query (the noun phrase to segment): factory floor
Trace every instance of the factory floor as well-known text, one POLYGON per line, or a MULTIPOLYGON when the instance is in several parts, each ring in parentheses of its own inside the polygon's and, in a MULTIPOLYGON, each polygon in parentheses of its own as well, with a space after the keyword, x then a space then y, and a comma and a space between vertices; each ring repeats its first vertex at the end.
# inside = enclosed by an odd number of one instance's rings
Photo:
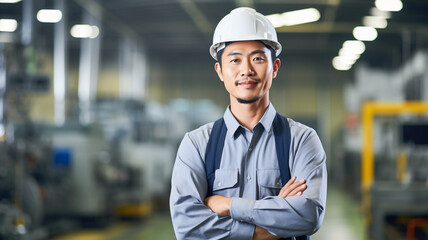
MULTIPOLYGON (((362 240, 366 239, 364 232, 364 228, 362 216, 359 203, 339 187, 329 185, 328 198, 324 222, 321 229, 315 234, 311 236, 311 240, 330 240, 335 239, 362 240)), ((50 239, 51 240, 143 240, 147 239, 166 240, 171 240, 175 239, 169 214, 168 212, 164 212, 155 214, 148 218, 137 222, 133 221, 121 221, 116 223, 105 229, 87 229, 61 235, 50 239)))
POLYGON ((328 193, 326 210, 326 214, 321 229, 311 237, 311 240, 333 240, 337 239, 356 240, 361 240, 368 239, 365 234, 365 230, 360 202, 356 200, 353 196, 346 192, 341 188, 330 184, 328 188, 328 193))

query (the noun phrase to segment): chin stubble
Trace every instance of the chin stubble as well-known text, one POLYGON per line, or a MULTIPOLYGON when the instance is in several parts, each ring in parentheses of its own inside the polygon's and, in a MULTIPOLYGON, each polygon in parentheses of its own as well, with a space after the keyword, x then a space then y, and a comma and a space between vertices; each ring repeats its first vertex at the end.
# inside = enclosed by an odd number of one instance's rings
POLYGON ((256 102, 261 98, 257 97, 249 100, 245 100, 240 98, 237 98, 237 100, 239 103, 246 104, 250 104, 256 102))

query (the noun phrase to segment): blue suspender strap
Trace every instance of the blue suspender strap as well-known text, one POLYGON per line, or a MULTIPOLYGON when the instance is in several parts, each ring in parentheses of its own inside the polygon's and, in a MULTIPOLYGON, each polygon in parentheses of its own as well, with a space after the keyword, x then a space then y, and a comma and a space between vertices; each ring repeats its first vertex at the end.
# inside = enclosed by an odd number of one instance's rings
POLYGON ((308 240, 311 238, 309 236, 305 235, 301 236, 296 237, 296 240, 308 240))
POLYGON ((277 113, 273 122, 273 128, 275 139, 276 148, 279 167, 280 169, 280 173, 282 184, 285 185, 291 177, 291 173, 290 172, 288 163, 290 143, 291 139, 291 135, 289 126, 288 122, 286 118, 277 113))
POLYGON ((208 184, 207 191, 207 197, 213 195, 213 185, 215 177, 215 172, 220 166, 221 159, 227 130, 223 117, 214 122, 208 142, 205 155, 205 164, 207 180, 208 184))
MULTIPOLYGON (((289 155, 291 140, 291 133, 288 121, 286 117, 284 117, 277 113, 273 122, 273 128, 275 139, 275 143, 277 152, 278 164, 279 164, 281 180, 283 185, 285 185, 291 177, 291 174, 289 168, 289 155)), ((295 237, 296 240, 309 240, 309 236, 301 236, 295 237)), ((295 239, 291 237, 289 238, 282 238, 279 240, 288 240, 295 239)))

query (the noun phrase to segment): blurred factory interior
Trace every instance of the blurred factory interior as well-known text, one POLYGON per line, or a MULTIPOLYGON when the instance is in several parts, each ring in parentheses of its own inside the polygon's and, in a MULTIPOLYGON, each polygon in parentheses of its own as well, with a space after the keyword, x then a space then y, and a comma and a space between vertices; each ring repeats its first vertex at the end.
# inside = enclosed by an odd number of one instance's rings
POLYGON ((216 23, 234 7, 249 6, 270 17, 275 26, 284 49, 280 57, 282 66, 270 92, 271 101, 279 113, 313 127, 321 137, 328 158, 329 188, 326 215, 323 226, 311 239, 428 239, 428 1, 418 0, 119 0, 0 0, 0 239, 14 240, 71 239, 174 239, 168 208, 170 176, 177 148, 184 133, 221 116, 228 104, 228 95, 214 71, 214 63, 208 51, 216 23), (298 22, 281 21, 286 14, 298 22))

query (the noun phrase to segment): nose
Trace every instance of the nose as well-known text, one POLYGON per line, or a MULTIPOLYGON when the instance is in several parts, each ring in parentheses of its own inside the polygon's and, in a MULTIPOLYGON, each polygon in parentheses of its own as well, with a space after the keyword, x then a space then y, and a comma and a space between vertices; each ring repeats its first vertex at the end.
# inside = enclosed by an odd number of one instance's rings
POLYGON ((252 65, 250 61, 248 60, 243 60, 241 66, 241 76, 253 76, 254 74, 254 70, 252 65))

